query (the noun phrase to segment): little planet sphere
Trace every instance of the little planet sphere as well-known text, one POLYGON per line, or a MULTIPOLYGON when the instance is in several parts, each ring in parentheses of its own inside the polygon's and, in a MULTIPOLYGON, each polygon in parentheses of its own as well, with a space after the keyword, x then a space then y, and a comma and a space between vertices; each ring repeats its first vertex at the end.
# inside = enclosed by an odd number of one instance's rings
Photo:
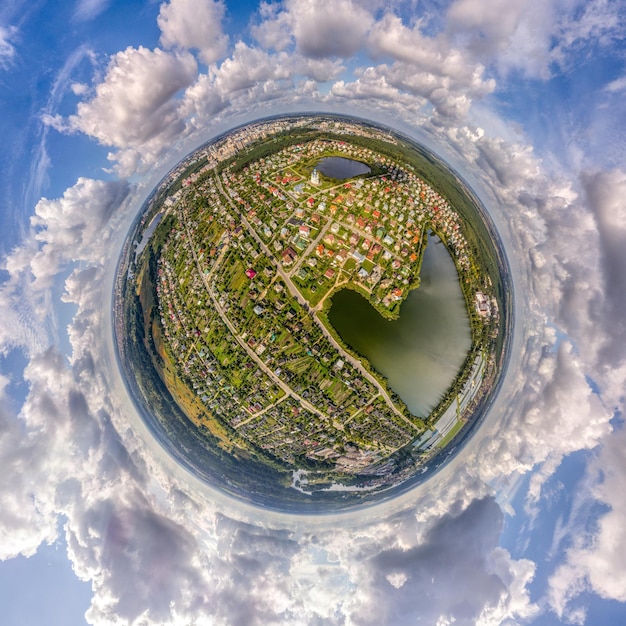
POLYGON ((120 257, 115 284, 115 335, 118 358, 128 390, 150 432, 175 460, 212 487, 247 503, 279 511, 322 514, 347 510, 393 497, 425 480, 462 447, 489 411, 506 369, 511 332, 512 293, 506 256, 490 216, 462 179, 428 149, 393 130, 360 119, 323 113, 267 118, 236 128, 206 143, 184 159, 159 184, 138 213, 120 257))

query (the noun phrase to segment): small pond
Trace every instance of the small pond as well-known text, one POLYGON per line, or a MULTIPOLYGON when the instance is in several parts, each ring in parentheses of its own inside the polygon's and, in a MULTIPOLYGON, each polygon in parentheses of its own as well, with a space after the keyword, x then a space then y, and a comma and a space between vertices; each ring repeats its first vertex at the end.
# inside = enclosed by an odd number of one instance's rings
POLYGON ((328 177, 339 180, 350 178, 360 175, 370 173, 371 171, 370 167, 364 163, 354 160, 341 157, 325 157, 319 161, 316 167, 320 173, 328 177))

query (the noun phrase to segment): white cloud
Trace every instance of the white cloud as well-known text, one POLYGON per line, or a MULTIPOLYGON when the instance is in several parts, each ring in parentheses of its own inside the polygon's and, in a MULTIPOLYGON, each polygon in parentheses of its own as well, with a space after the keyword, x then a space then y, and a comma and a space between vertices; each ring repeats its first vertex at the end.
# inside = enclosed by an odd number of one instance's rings
POLYGON ((585 56, 596 46, 607 46, 623 37, 623 6, 611 0, 595 0, 591 2, 552 0, 539 4, 524 0, 512 3, 501 0, 457 0, 450 5, 446 15, 446 34, 472 56, 495 68, 502 77, 517 69, 528 78, 548 79, 554 75, 554 63, 571 70, 579 53, 585 56))
MULTIPOLYGON (((567 551, 565 562, 557 569, 550 580, 549 603, 558 615, 567 617, 577 609, 577 597, 584 591, 591 590, 602 597, 626 602, 626 573, 620 548, 626 538, 625 532, 626 508, 621 494, 626 475, 623 451, 626 435, 623 428, 619 427, 617 433, 604 439, 596 462, 591 465, 588 473, 594 478, 587 496, 609 507, 608 512, 601 514, 596 527, 579 529, 574 535, 572 547, 567 551)), ((623 200, 626 189, 626 175, 621 171, 583 173, 582 180, 597 226, 600 238, 600 258, 603 271, 603 290, 605 297, 599 301, 593 312, 595 323, 601 326, 602 331, 597 334, 592 357, 595 361, 593 375, 600 386, 609 411, 623 411, 624 385, 626 378, 626 355, 624 340, 625 329, 623 318, 624 295, 623 274, 626 233, 626 211, 623 200)))
POLYGON ((550 607, 559 616, 576 623, 570 616, 580 610, 580 593, 591 591, 604 598, 626 603, 626 569, 622 556, 622 547, 626 538, 626 507, 622 494, 626 473, 623 451, 626 440, 625 432, 622 428, 616 435, 607 440, 590 470, 594 477, 587 497, 592 497, 610 508, 601 515, 593 528, 574 528, 571 547, 566 551, 565 561, 558 567, 549 580, 547 596, 550 607))
POLYGON ((118 181, 106 182, 80 178, 76 184, 65 191, 62 198, 51 200, 43 198, 39 201, 31 218, 32 229, 23 243, 11 251, 3 261, 2 266, 10 276, 0 288, 0 297, 5 323, 0 328, 0 345, 4 351, 11 347, 21 347, 31 354, 36 354, 48 346, 54 322, 49 319, 51 310, 50 290, 57 275, 73 262, 89 262, 101 257, 110 235, 109 220, 127 196, 129 188, 127 183, 118 181))
POLYGON ((110 0, 78 0, 74 15, 77 20, 84 21, 92 20, 107 9, 110 3, 110 0))
POLYGON ((207 64, 213 63, 219 59, 225 54, 228 43, 228 37, 222 32, 222 23, 225 12, 225 4, 219 0, 172 0, 168 3, 162 4, 157 21, 162 32, 161 41, 165 47, 178 47, 199 50, 201 60, 207 64))
POLYGON ((40 244, 40 248, 29 263, 34 278, 33 288, 50 287, 52 280, 63 266, 71 261, 93 259, 93 255, 99 256, 107 240, 107 225, 115 210, 119 208, 129 191, 128 183, 117 181, 108 182, 79 178, 76 184, 65 191, 63 197, 55 200, 41 199, 35 208, 35 215, 30 219, 35 231, 35 240, 40 244))
POLYGON ((251 33, 258 43, 265 49, 281 51, 285 49, 292 43, 293 39, 291 27, 291 15, 286 11, 280 10, 281 6, 277 3, 273 3, 261 2, 259 12, 261 18, 260 22, 251 26, 251 33))
POLYGON ((467 66, 460 50, 451 47, 443 37, 430 37, 422 33, 418 23, 412 28, 405 26, 400 18, 392 14, 386 14, 372 29, 369 38, 369 42, 374 53, 387 56, 414 66, 419 70, 451 78, 463 78, 467 71, 467 66))
POLYGON ((17 33, 17 29, 14 27, 8 27, 0 25, 0 68, 6 68, 13 60, 15 56, 15 48, 13 42, 17 33))
POLYGON ((350 601, 350 624, 361 626, 380 624, 408 625, 420 620, 428 624, 437 624, 442 620, 462 626, 496 624, 533 615, 537 610, 530 602, 525 586, 533 578, 534 568, 529 561, 513 561, 508 553, 497 546, 502 520, 502 512, 491 498, 474 501, 459 514, 445 514, 431 525, 421 540, 408 547, 394 546, 387 536, 388 546, 364 557, 354 559, 352 573, 356 590, 350 601), (391 584, 390 578, 399 584, 391 584))
POLYGON ((622 91, 626 90, 626 75, 612 81, 607 85, 605 89, 609 92, 616 93, 622 92, 622 91))
POLYGON ((25 438, 23 424, 13 415, 8 407, 9 403, 4 391, 7 381, 3 378, 2 391, 0 398, 0 467, 5 479, 2 484, 2 497, 3 505, 0 517, 0 559, 4 560, 22 554, 28 556, 34 554, 41 542, 52 542, 56 535, 56 518, 55 513, 41 506, 33 496, 37 483, 46 479, 41 466, 42 454, 46 454, 46 437, 38 437, 30 433, 25 438))
POLYGON ((484 66, 469 59, 462 49, 451 46, 444 36, 430 37, 423 35, 418 24, 413 28, 406 27, 399 17, 387 13, 372 29, 369 38, 370 47, 374 54, 391 57, 394 61, 392 65, 380 64, 374 69, 378 73, 384 75, 387 82, 400 90, 428 99, 441 118, 457 120, 465 117, 473 99, 482 97, 495 89, 495 81, 484 77, 484 66))
POLYGON ((356 53, 365 43, 365 37, 373 22, 370 13, 351 0, 339 0, 333 3, 332 7, 327 6, 313 0, 291 0, 286 3, 292 20, 292 27, 297 49, 302 55, 317 58, 337 56, 349 57, 356 53))
POLYGON ((328 59, 310 59, 297 54, 273 53, 239 42, 234 48, 232 55, 223 61, 221 65, 198 77, 197 81, 185 91, 181 113, 189 121, 189 125, 201 132, 206 129, 206 125, 217 121, 221 113, 228 107, 229 114, 249 111, 252 105, 258 108, 260 116, 263 103, 272 100, 294 101, 301 97, 311 95, 318 81, 333 80, 344 68, 336 61, 328 59))
POLYGON ((38 244, 32 238, 21 246, 13 250, 3 261, 2 266, 8 272, 9 277, 0 288, 0 307, 3 313, 3 323, 0 327, 0 354, 7 354, 11 349, 18 348, 29 354, 42 350, 49 344, 49 321, 47 320, 50 308, 50 302, 49 297, 44 297, 39 293, 34 293, 31 287, 32 277, 30 270, 30 262, 32 258, 38 251, 38 244))
POLYGON ((267 49, 284 50, 295 41, 296 49, 303 56, 312 58, 349 57, 358 52, 365 44, 367 32, 373 23, 373 17, 366 7, 354 0, 336 0, 331 7, 312 0, 287 0, 281 5, 262 3, 260 9, 260 22, 252 26, 252 34, 259 43, 267 49))
MULTIPOLYGON (((626 191, 626 173, 616 170, 609 172, 587 172, 582 174, 582 181, 597 228, 599 236, 599 254, 603 271, 603 286, 604 297, 601 310, 593 312, 600 315, 607 333, 604 339, 604 345, 600 346, 598 366, 602 368, 602 373, 608 375, 625 366, 626 324, 624 313, 626 302, 626 280, 623 270, 626 265, 626 206, 624 202, 626 191)), ((622 393, 616 389, 612 394, 612 402, 617 402, 622 393)))
POLYGON ((185 123, 179 112, 180 103, 175 97, 179 91, 189 86, 197 76, 197 64, 189 53, 167 53, 157 48, 152 51, 142 47, 136 48, 129 47, 111 57, 104 81, 97 85, 93 99, 78 104, 77 113, 68 119, 70 129, 82 132, 98 140, 101 144, 116 148, 121 152, 111 157, 120 161, 120 171, 122 175, 132 173, 132 166, 141 161, 146 163, 158 157, 184 129, 185 123))
POLYGON ((607 46, 624 36, 624 8, 621 2, 613 0, 593 0, 589 2, 575 3, 571 12, 565 14, 565 18, 559 23, 558 44, 554 55, 558 58, 563 56, 577 46, 607 46))
MULTIPOLYGON (((289 79, 292 75, 292 71, 288 64, 282 63, 272 55, 259 49, 252 48, 240 41, 236 45, 232 56, 224 61, 215 73, 215 84, 218 91, 224 95, 233 94, 244 89, 248 89, 260 82, 289 79)), ((287 57, 282 59, 288 63, 290 59, 287 57)))
POLYGON ((554 25, 553 2, 546 2, 539 5, 526 0, 511 3, 504 0, 457 0, 450 7, 446 16, 447 24, 447 31, 454 40, 476 59, 480 59, 487 64, 494 64, 503 74, 513 69, 521 69, 527 76, 547 78, 551 44, 551 36, 554 25))
POLYGON ((390 83, 386 76, 386 72, 381 72, 380 68, 368 67, 364 71, 358 72, 356 80, 349 82, 342 80, 338 81, 332 85, 331 94, 338 98, 344 98, 352 101, 357 100, 366 100, 379 103, 391 103, 395 106, 409 107, 414 111, 419 110, 427 101, 425 97, 421 97, 406 93, 390 83))
MULTIPOLYGON (((616 313, 620 304, 610 305, 619 292, 605 289, 606 273, 600 262, 603 246, 592 212, 576 183, 555 172, 548 176, 544 166, 527 147, 492 139, 488 135, 458 126, 440 129, 459 152, 473 177, 479 177, 492 195, 485 198, 499 222, 508 244, 507 249, 515 271, 519 309, 516 317, 524 323, 518 329, 521 351, 513 354, 515 372, 510 375, 510 388, 495 411, 501 419, 491 427, 483 426, 484 434, 468 462, 476 476, 489 483, 502 485, 505 478, 535 470, 529 492, 531 511, 540 498, 542 484, 566 455, 581 449, 592 449, 610 436, 613 407, 619 402, 615 394, 623 389, 623 371, 610 372, 601 353, 602 345, 611 346, 619 356, 624 354, 616 313), (600 396, 590 378, 600 387, 600 396)), ((617 206, 620 190, 603 179, 595 181, 594 189, 606 191, 605 215, 622 215, 617 206)), ((614 231, 615 243, 606 247, 611 256, 610 267, 620 267, 620 230, 606 228, 614 231)))
POLYGON ((190 123, 198 128, 206 128, 218 113, 228 106, 229 103, 218 90, 215 84, 215 74, 201 74, 198 78, 185 92, 181 110, 186 118, 190 119, 190 123))

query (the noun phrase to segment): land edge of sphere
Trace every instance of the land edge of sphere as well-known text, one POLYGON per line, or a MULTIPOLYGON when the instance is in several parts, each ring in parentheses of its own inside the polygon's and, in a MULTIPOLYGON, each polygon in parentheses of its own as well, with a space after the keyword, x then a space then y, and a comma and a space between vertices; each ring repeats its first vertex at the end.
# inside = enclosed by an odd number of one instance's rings
MULTIPOLYGON (((301 508, 304 502, 316 509, 321 502, 342 508, 371 501, 398 489, 402 484, 424 479, 445 457, 451 441, 457 442, 466 440, 472 426, 479 422, 484 408, 495 393, 499 379, 498 374, 503 370, 509 333, 505 331, 510 323, 508 315, 511 294, 508 285, 508 267, 496 232, 480 204, 464 190, 459 189, 461 182, 448 168, 429 152, 394 131, 356 119, 325 115, 291 116, 259 121, 234 130, 204 145, 184 159, 162 182, 144 205, 131 231, 120 260, 116 284, 116 311, 124 311, 122 323, 118 314, 116 318, 116 332, 118 353, 129 389, 151 431, 160 442, 176 459, 201 478, 234 496, 265 506, 273 506, 279 509, 301 508), (315 140, 309 136, 306 145, 324 136, 327 141, 339 142, 364 153, 374 142, 380 150, 372 151, 381 158, 380 148, 384 142, 406 157, 413 155, 415 163, 403 161, 404 169, 398 167, 385 169, 385 160, 377 161, 371 178, 362 177, 340 184, 317 174, 317 181, 312 180, 315 175, 310 159, 305 162, 301 157, 297 161, 301 166, 299 171, 293 171, 293 180, 286 177, 271 181, 271 189, 267 189, 268 182, 255 177, 254 184, 267 192, 267 196, 273 200, 270 214, 274 215, 279 207, 291 201, 290 214, 285 216, 283 224, 295 219, 291 226, 297 227, 305 242, 301 248, 297 245, 286 246, 295 258, 285 258, 281 248, 282 274, 278 271, 280 265, 274 267, 273 284, 279 284, 275 277, 291 278, 301 267, 314 268, 317 264, 305 265, 305 259, 321 259, 320 255, 313 256, 312 252, 320 245, 310 247, 305 244, 322 240, 338 222, 337 241, 347 233, 339 231, 348 224, 339 220, 331 220, 329 215, 333 206, 337 209, 339 202, 327 204, 321 211, 313 193, 321 194, 328 190, 345 189, 342 200, 347 206, 354 207, 353 186, 360 191, 375 179, 388 195, 390 186, 399 186, 404 178, 415 173, 409 170, 419 161, 422 168, 432 175, 438 173, 447 186, 448 194, 452 197, 456 185, 456 199, 465 199, 465 204, 459 201, 455 208, 464 212, 463 219, 458 218, 456 232, 449 231, 450 220, 445 220, 444 209, 451 206, 442 195, 436 211, 431 211, 428 224, 422 228, 422 235, 431 230, 438 234, 450 251, 458 268, 459 246, 452 248, 450 239, 461 227, 471 234, 476 249, 491 251, 491 258, 484 262, 485 269, 480 300, 476 290, 464 289, 469 315, 480 316, 477 321, 483 325, 472 324, 472 348, 465 364, 437 412, 430 416, 430 425, 440 424, 445 416, 451 417, 449 398, 456 399, 458 417, 461 403, 460 389, 468 396, 468 380, 472 381, 471 391, 477 387, 481 394, 474 393, 475 406, 471 406, 471 401, 465 402, 463 419, 447 419, 447 432, 433 430, 427 437, 428 425, 420 437, 415 436, 401 446, 392 454, 377 460, 373 473, 362 472, 369 464, 359 466, 357 457, 356 469, 343 484, 339 484, 340 476, 331 476, 331 481, 315 485, 311 478, 315 467, 310 464, 274 467, 253 461, 253 456, 246 450, 227 449, 218 443, 219 437, 197 422, 193 425, 194 416, 180 408, 184 404, 183 389, 176 390, 174 376, 155 375, 155 360, 163 359, 162 349, 154 343, 154 337, 159 337, 158 322, 155 315, 150 313, 150 307, 154 305, 155 285, 159 271, 156 265, 157 259, 149 253, 160 249, 164 242, 159 240, 170 226, 167 221, 175 212, 184 213, 177 234, 192 243, 193 237, 189 230, 193 215, 189 215, 189 206, 182 208, 180 198, 184 197, 189 205, 190 192, 208 179, 214 178, 213 193, 222 200, 211 208, 222 206, 221 212, 234 212, 235 202, 244 205, 240 223, 228 225, 228 236, 234 241, 233 233, 239 228, 238 237, 245 226, 248 231, 249 243, 259 246, 255 258, 243 257, 243 271, 249 274, 245 279, 253 282, 264 275, 254 268, 254 263, 244 262, 273 258, 267 245, 272 243, 272 235, 260 232, 264 225, 257 207, 245 206, 245 201, 232 187, 225 191, 224 184, 231 172, 249 172, 251 163, 269 159, 278 152, 276 137, 282 138, 287 146, 297 146, 299 138, 303 139, 305 133, 317 133, 315 140), (495 305, 497 313, 496 332, 492 323, 488 332, 490 352, 485 355, 485 328, 489 327, 479 309, 486 304, 495 305), (258 137, 265 135, 278 126, 279 130, 273 141, 259 141, 258 137), (482 384, 476 384, 476 369, 482 370, 482 384), (152 228, 150 240, 144 243, 144 233, 152 228), (494 295, 489 299, 486 287, 490 282, 494 295), (284 271, 286 266, 294 266, 289 277, 284 271), (143 296, 143 307, 136 307, 139 296, 143 296), (172 389, 179 394, 177 403, 170 393, 172 389), (154 282, 150 285, 145 279, 151 272, 154 282), (478 342, 476 328, 484 331, 478 342), (359 129, 360 135, 349 134, 359 129), (492 369, 486 371, 490 360, 492 369), (315 215, 317 220, 315 224, 311 222, 315 215), (254 479, 250 477, 250 472, 255 473, 254 479), (137 342, 138 332, 142 340, 137 342), (129 332, 118 332, 125 328, 129 332), (300 137, 295 130, 304 134, 300 137), (317 233, 314 226, 319 226, 317 233)), ((373 220, 382 217, 380 208, 368 205, 356 214, 356 208, 346 215, 352 215, 355 223, 368 210, 373 220)), ((198 257, 208 252, 190 244, 187 267, 200 267, 198 257)), ((373 272, 361 275, 362 280, 353 281, 350 287, 367 289, 367 279, 373 272)), ((322 298, 316 301, 309 290, 306 311, 308 316, 322 298)), ((363 407, 356 407, 359 415, 370 415, 374 410, 370 402, 363 407)), ((258 405, 252 408, 264 416, 274 407, 258 405)), ((358 252, 351 269, 356 269, 356 264, 368 260, 366 255, 358 252)), ((193 327, 193 333, 201 337, 204 330, 192 324, 186 324, 186 332, 193 327)), ((214 306, 220 306, 211 291, 210 283, 206 288, 206 299, 212 298, 214 306)), ((349 440, 348 453, 360 452, 359 445, 349 440)), ((286 394, 274 398, 278 405, 292 399, 286 394)), ((331 238, 323 249, 338 252, 331 238)), ((212 254, 215 258, 224 253, 224 248, 237 249, 232 246, 224 246, 212 254)), ((288 291, 287 287, 295 286, 296 277, 290 286, 285 282, 277 293, 288 291)), ((374 262, 385 251, 382 246, 373 255, 374 262)), ((467 269, 475 272, 482 266, 476 263, 467 269)), ((299 408, 292 402, 287 407, 292 413, 299 408)), ((209 207, 206 203, 194 209, 206 211, 209 207)), ((254 411, 247 409, 246 418, 250 424, 249 413, 254 417, 254 411)), ((197 356, 200 351, 191 347, 189 353, 197 356)), ((372 232, 369 254, 376 238, 372 232)), ((209 273, 216 268, 207 266, 203 271, 209 273)), ((258 323, 261 312, 256 312, 254 320, 258 323)), ((301 279, 298 285, 303 291, 306 287, 301 279)), ((368 233, 361 229, 360 234, 364 240, 368 233)), ((233 326, 230 331, 233 336, 239 331, 233 326)), ((387 261, 398 261, 403 257, 398 256, 387 261)), ((326 297, 332 296, 332 289, 326 291, 326 297)), ((387 310, 382 312, 393 316, 395 312, 387 310)), ((250 358, 254 353, 248 350, 245 355, 250 358)), ((324 479, 333 472, 324 471, 324 479)), ((314 154, 315 159, 319 160, 321 154, 314 154)), ((186 391, 194 388, 191 382, 186 391)), ((419 279, 419 271, 412 279, 419 279)), ((212 352, 207 349, 202 357, 212 352)), ((319 360, 320 355, 309 355, 319 360)), ((388 167, 390 157, 385 156, 388 167)), ((259 310, 257 302, 252 308, 259 310)), ((359 249, 360 239, 354 249, 359 249)), ((254 345, 255 354, 260 350, 254 345)), ((461 286, 465 285, 461 274, 461 286)), ((379 298, 379 310, 383 298, 379 298)), ((256 356, 261 357, 266 349, 256 356)), ((304 398, 300 397, 300 408, 304 398)), ((253 336, 252 343, 258 344, 253 336)), ((457 236, 451 242, 458 242, 457 236)), ((344 368, 347 360, 342 360, 344 368)), ((332 366, 338 363, 333 359, 332 366)), ((190 403, 192 397, 187 393, 190 403)), ((269 272, 265 272, 269 281, 269 272)), ((422 261, 420 256, 415 261, 422 261)), ((259 358, 254 363, 259 364, 259 358)))

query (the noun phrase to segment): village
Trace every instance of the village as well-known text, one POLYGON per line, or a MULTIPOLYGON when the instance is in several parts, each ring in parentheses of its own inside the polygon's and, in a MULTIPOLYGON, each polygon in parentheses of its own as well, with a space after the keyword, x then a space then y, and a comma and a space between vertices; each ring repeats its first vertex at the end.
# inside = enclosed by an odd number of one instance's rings
MULTIPOLYGON (((198 420, 215 433, 226 428, 230 440, 243 449, 260 449, 286 465, 323 465, 341 472, 360 473, 413 441, 421 441, 436 428, 427 415, 413 416, 380 375, 342 343, 325 316, 334 292, 345 287, 359 291, 382 315, 393 319, 410 290, 419 286, 420 265, 429 232, 436 234, 449 250, 462 281, 474 268, 458 215, 447 201, 409 169, 366 147, 350 143, 347 131, 345 140, 318 140, 287 146, 242 167, 217 167, 221 159, 244 148, 239 139, 207 151, 207 165, 181 182, 180 189, 163 201, 161 228, 168 228, 158 259, 156 289, 164 351, 203 409, 198 420), (340 157, 367 165, 368 173, 342 180, 321 175, 318 165, 329 157, 340 157)), ((497 314, 496 302, 481 292, 475 295, 476 313, 484 319, 497 314)))

